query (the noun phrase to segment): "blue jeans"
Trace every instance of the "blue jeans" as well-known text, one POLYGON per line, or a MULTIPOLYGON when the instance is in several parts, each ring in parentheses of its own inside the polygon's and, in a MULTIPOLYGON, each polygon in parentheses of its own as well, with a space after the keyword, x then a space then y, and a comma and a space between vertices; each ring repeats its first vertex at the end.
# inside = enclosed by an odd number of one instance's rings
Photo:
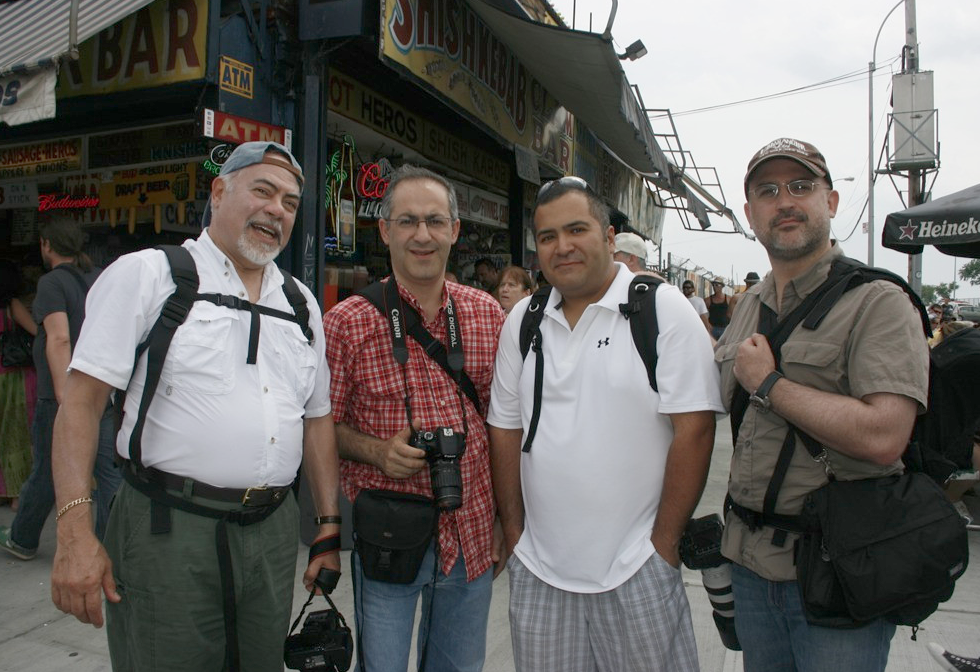
MULTIPOLYGON (((58 407, 56 400, 38 399, 32 428, 33 456, 32 471, 22 487, 18 512, 11 526, 10 538, 25 549, 38 549, 42 528, 55 503, 51 461, 52 451, 52 430, 58 407)), ((110 412, 100 421, 98 449, 94 470, 97 486, 92 494, 96 505, 96 533, 99 539, 103 538, 111 501, 121 480, 121 473, 115 463, 115 449, 114 418, 110 412)))
POLYGON ((733 562, 732 573, 736 631, 744 653, 743 662, 745 672, 882 672, 886 667, 891 640, 897 627, 881 618, 857 629, 826 628, 807 624, 801 601, 798 583, 794 581, 779 582, 769 581, 733 562))
POLYGON ((711 326, 711 333, 712 337, 716 340, 720 339, 724 332, 727 327, 721 326, 711 326))
POLYGON ((492 569, 468 583, 462 552, 448 576, 439 571, 433 592, 433 572, 436 556, 433 543, 426 555, 414 582, 410 584, 393 584, 370 580, 364 577, 357 551, 351 553, 352 572, 354 583, 355 619, 358 638, 358 672, 397 672, 407 670, 416 608, 420 593, 422 597, 421 620, 418 633, 417 652, 426 651, 424 672, 481 672, 485 658, 487 628, 492 586, 492 569))

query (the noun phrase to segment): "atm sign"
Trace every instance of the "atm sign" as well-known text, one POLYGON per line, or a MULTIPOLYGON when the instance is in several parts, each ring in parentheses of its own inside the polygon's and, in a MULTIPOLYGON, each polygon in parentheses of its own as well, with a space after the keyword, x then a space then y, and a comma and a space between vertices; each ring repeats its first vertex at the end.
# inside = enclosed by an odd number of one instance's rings
POLYGON ((220 78, 220 89, 249 99, 253 98, 254 84, 254 71, 253 66, 222 55, 219 60, 220 78))

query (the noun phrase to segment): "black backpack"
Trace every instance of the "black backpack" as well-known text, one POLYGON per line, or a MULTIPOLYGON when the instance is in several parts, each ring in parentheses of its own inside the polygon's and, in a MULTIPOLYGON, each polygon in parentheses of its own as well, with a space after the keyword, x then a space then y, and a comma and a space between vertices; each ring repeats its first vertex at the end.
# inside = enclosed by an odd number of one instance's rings
MULTIPOLYGON (((636 275, 630 283, 627 302, 619 305, 619 309, 625 319, 629 320, 634 344, 645 366, 649 382, 654 391, 658 391, 656 378, 658 325, 656 310, 656 289, 663 281, 650 275, 636 275)), ((549 298, 552 288, 547 286, 539 289, 531 296, 530 302, 522 318, 519 335, 520 352, 523 360, 531 349, 536 353, 533 406, 527 437, 522 448, 523 452, 529 452, 536 432, 540 414, 544 363, 542 351, 543 343, 540 327, 544 308, 549 298)))

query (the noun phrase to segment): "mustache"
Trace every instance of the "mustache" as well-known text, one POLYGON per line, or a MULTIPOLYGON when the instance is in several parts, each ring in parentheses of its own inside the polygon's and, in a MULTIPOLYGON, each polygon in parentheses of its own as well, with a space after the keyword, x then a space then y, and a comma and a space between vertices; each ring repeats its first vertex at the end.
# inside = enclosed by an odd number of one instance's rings
POLYGON ((282 228, 280 223, 274 221, 248 220, 248 226, 259 226, 271 230, 275 233, 277 240, 281 242, 282 238, 282 228))
POLYGON ((804 212, 794 209, 785 209, 777 212, 777 215, 770 220, 769 225, 771 229, 776 227, 779 223, 788 219, 804 223, 808 222, 808 216, 804 212))

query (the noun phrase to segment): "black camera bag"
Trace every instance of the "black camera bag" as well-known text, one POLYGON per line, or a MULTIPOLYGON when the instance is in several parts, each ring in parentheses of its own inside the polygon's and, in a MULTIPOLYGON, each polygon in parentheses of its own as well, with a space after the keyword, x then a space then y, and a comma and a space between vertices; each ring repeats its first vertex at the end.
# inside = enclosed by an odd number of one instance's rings
POLYGON ((364 574, 369 579, 388 583, 409 584, 415 579, 435 530, 438 517, 438 512, 432 499, 419 495, 383 490, 362 490, 355 499, 353 510, 354 545, 359 557, 364 574))
POLYGON ((911 472, 900 475, 851 481, 834 480, 807 496, 801 521, 804 529, 796 549, 797 574, 808 623, 829 627, 858 627, 881 616, 898 625, 918 625, 952 595, 956 579, 962 575, 968 564, 968 541, 964 521, 934 481, 922 472, 911 472))

